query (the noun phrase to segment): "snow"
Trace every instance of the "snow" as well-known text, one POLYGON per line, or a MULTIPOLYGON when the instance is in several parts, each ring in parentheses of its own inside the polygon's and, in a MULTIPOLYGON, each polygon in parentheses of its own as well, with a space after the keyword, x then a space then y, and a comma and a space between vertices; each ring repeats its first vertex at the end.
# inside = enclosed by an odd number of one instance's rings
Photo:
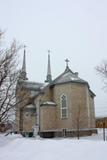
POLYGON ((55 82, 55 83, 66 82, 72 81, 81 82, 87 82, 83 80, 76 75, 78 74, 73 73, 72 74, 70 70, 69 72, 65 73, 58 78, 55 82))
POLYGON ((35 106, 31 104, 29 105, 27 105, 26 108, 35 108, 35 106))
POLYGON ((79 78, 73 77, 69 78, 72 80, 79 80, 79 78))
POLYGON ((47 101, 43 103, 41 104, 43 105, 57 105, 53 102, 51 101, 47 101))
POLYGON ((102 134, 101 131, 98 135, 94 135, 89 137, 83 137, 78 140, 75 138, 61 138, 47 139, 39 138, 41 139, 28 138, 24 138, 19 135, 10 135, 8 136, 0 135, 0 160, 46 160, 92 160, 106 160, 107 154, 106 156, 107 150, 107 141, 104 142, 102 138, 102 134))

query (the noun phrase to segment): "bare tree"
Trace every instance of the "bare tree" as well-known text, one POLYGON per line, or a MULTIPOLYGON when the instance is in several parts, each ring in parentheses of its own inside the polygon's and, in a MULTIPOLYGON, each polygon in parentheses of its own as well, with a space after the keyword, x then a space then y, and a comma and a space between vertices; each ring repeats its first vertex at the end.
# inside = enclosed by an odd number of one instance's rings
POLYGON ((81 116, 80 118, 81 109, 79 104, 77 111, 76 119, 77 123, 76 121, 77 125, 77 138, 80 139, 80 124, 81 118, 80 120, 81 116))
POLYGON ((81 132, 84 127, 85 123, 84 124, 84 119, 87 117, 86 113, 86 109, 82 103, 80 102, 78 102, 77 107, 75 109, 75 121, 76 131, 77 139, 80 139, 81 132))
MULTIPOLYGON (((13 112, 13 111, 15 108, 16 104, 21 102, 23 100, 21 99, 18 101, 16 101, 16 96, 15 91, 16 93, 16 87, 19 75, 19 72, 17 68, 17 58, 18 52, 20 48, 21 47, 17 46, 15 41, 13 41, 9 48, 4 48, 0 45, 0 119, 0 123, 4 123, 4 122, 8 121, 9 118, 13 112)), ((1 30, 0 32, 0 44, 1 44, 2 39, 4 34, 1 30)))
POLYGON ((95 68, 98 74, 100 75, 104 82, 105 87, 107 87, 107 61, 103 61, 100 65, 95 68))

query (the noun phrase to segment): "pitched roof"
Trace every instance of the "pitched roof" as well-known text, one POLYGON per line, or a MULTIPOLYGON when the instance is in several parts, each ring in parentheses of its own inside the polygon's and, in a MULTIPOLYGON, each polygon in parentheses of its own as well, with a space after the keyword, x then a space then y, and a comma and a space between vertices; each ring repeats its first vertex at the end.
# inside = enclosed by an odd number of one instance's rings
POLYGON ((34 82, 26 80, 21 80, 19 81, 18 81, 17 85, 17 89, 20 88, 21 89, 22 88, 26 89, 30 91, 30 98, 32 98, 36 96, 42 92, 40 91, 44 88, 44 84, 42 83, 34 82))
POLYGON ((88 82, 84 80, 79 77, 78 78, 78 74, 76 71, 75 73, 71 71, 71 69, 67 66, 64 72, 60 75, 54 80, 52 81, 51 85, 60 84, 66 83, 69 82, 83 83, 87 84, 88 86, 88 82))
POLYGON ((40 105, 43 106, 56 106, 56 103, 52 101, 45 101, 47 102, 44 102, 40 105))
POLYGON ((26 80, 20 80, 19 83, 20 84, 25 88, 27 89, 34 90, 39 90, 45 85, 42 83, 34 82, 26 80))

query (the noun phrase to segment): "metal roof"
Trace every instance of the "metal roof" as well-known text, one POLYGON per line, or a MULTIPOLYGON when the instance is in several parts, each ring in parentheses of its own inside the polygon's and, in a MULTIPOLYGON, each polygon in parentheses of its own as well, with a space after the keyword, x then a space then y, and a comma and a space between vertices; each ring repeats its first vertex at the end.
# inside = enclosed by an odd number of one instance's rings
POLYGON ((69 67, 67 68, 66 68, 64 72, 54 80, 53 80, 51 84, 52 84, 52 85, 65 83, 70 82, 83 83, 88 84, 88 82, 84 80, 79 77, 78 78, 78 74, 76 71, 75 73, 71 71, 69 67))

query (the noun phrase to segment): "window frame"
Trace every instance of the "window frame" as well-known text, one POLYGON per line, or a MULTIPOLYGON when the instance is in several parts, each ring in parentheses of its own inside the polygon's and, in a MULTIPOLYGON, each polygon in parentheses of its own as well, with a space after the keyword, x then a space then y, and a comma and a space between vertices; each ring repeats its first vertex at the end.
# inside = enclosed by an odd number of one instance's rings
POLYGON ((61 119, 67 119, 68 117, 68 109, 67 96, 64 94, 63 93, 60 97, 60 111, 61 119), (62 98, 64 95, 66 102, 66 106, 65 107, 61 107, 63 106, 62 103, 62 98), (65 109, 65 115, 67 116, 64 116, 62 112, 64 111, 65 109))

